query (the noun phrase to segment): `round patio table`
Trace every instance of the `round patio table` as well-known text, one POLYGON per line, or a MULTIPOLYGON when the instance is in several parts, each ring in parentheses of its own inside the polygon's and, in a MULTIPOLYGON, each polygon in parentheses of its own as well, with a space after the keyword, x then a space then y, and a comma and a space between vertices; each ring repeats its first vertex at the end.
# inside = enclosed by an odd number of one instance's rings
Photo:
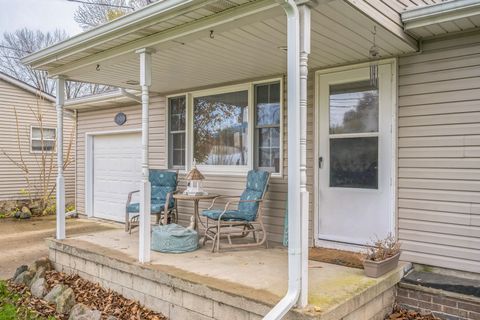
POLYGON ((200 221, 200 223, 205 230, 205 226, 203 223, 200 218, 199 211, 199 202, 202 200, 211 200, 219 196, 215 194, 201 195, 188 195, 181 193, 177 193, 173 195, 174 199, 179 200, 186 200, 193 201, 194 203, 194 229, 198 231, 198 221, 200 221))

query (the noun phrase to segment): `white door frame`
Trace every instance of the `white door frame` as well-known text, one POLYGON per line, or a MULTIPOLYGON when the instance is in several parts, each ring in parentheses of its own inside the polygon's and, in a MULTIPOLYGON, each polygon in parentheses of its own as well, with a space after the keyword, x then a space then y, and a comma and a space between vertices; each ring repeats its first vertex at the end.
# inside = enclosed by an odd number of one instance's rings
POLYGON ((129 129, 117 130, 101 131, 89 132, 85 133, 85 214, 89 217, 94 217, 93 206, 94 195, 93 194, 93 185, 94 181, 93 172, 93 165, 94 161, 93 156, 94 156, 93 141, 96 136, 108 135, 112 135, 134 133, 142 133, 141 127, 137 129, 129 129))
MULTIPOLYGON (((320 104, 320 76, 326 74, 339 72, 371 66, 369 62, 359 64, 349 65, 319 70, 315 72, 315 81, 314 85, 315 89, 314 100, 314 157, 314 177, 313 194, 314 198, 313 205, 314 239, 314 246, 326 246, 331 248, 357 251, 362 249, 362 246, 350 244, 337 243, 332 241, 319 240, 319 160, 319 148, 320 132, 319 128, 320 104)), ((391 58, 378 61, 378 65, 383 65, 390 64, 392 72, 391 83, 392 92, 391 93, 392 100, 391 127, 391 139, 392 147, 391 162, 392 160, 391 175, 392 180, 391 207, 392 216, 391 223, 391 231, 393 235, 398 238, 398 215, 397 211, 398 205, 398 199, 397 195, 398 185, 397 179, 398 173, 397 143, 398 139, 397 111, 398 107, 398 66, 396 58, 391 58)))

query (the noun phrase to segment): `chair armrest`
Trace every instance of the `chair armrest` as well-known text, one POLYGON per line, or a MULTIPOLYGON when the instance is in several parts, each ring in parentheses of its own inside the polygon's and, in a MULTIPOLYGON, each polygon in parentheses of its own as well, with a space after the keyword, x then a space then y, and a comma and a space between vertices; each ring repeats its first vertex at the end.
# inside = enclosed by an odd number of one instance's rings
POLYGON ((218 219, 221 220, 222 217, 226 212, 231 204, 240 203, 254 203, 258 202, 259 203, 263 202, 263 199, 259 199, 257 200, 247 200, 229 201, 227 202, 222 213, 220 215, 218 219))
POLYGON ((140 190, 136 190, 128 193, 128 197, 126 205, 127 206, 131 203, 132 195, 136 193, 140 192, 140 190))
POLYGON ((168 192, 166 196, 165 203, 164 208, 165 206, 165 214, 166 214, 169 208, 170 198, 174 196, 173 195, 178 191, 171 191, 173 192, 168 192))
POLYGON ((207 210, 208 210, 212 209, 217 199, 229 199, 240 198, 240 196, 218 196, 214 198, 213 198, 212 202, 210 206, 207 210))

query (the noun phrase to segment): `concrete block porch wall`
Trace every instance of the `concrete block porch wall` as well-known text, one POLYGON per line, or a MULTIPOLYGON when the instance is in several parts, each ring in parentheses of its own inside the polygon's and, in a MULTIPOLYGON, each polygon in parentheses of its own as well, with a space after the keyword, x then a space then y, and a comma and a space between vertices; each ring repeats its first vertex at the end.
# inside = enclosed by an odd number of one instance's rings
MULTIPOLYGON (((235 291, 243 290, 245 294, 240 295, 216 288, 209 284, 201 281, 192 281, 193 274, 188 275, 188 280, 178 275, 172 275, 173 268, 160 265, 142 265, 133 259, 129 260, 111 251, 95 252, 83 249, 80 245, 68 244, 64 241, 51 240, 47 240, 49 248, 49 258, 54 263, 56 270, 70 274, 78 274, 82 277, 121 294, 127 298, 136 300, 147 307, 163 314, 172 320, 196 319, 201 320, 213 319, 218 320, 253 320, 262 319, 275 303, 277 298, 243 288, 236 287, 235 291)), ((292 310, 285 319, 354 320, 381 320, 390 312, 395 301, 395 286, 404 273, 401 269, 374 287, 364 291, 346 301, 340 302, 332 309, 319 311, 312 307, 305 310, 292 310)))

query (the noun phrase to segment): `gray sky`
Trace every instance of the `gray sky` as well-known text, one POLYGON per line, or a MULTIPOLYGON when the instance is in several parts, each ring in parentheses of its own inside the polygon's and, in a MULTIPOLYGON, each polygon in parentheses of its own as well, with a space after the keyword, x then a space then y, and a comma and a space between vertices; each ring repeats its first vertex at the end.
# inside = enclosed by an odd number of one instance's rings
POLYGON ((63 0, 0 0, 0 33, 9 32, 25 27, 35 30, 39 29, 42 31, 52 31, 56 29, 63 29, 71 36, 79 33, 82 31, 73 18, 75 10, 80 4, 63 0))

